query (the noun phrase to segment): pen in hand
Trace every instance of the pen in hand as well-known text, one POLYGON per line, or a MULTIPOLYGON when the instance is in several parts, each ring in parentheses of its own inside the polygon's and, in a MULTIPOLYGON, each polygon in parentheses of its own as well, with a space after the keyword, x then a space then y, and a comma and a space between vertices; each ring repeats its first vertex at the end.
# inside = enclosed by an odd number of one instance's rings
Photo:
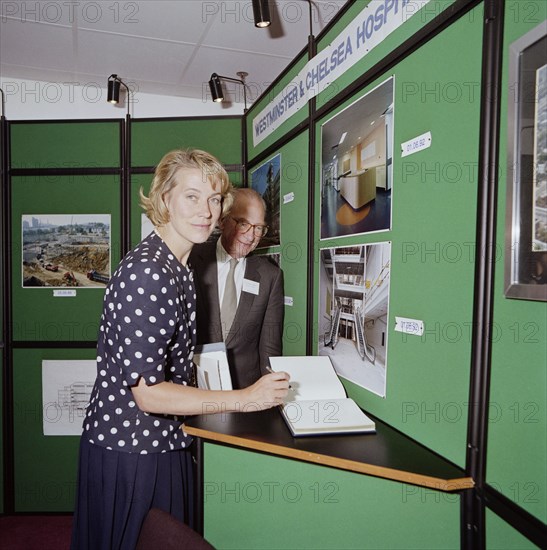
MULTIPOLYGON (((275 373, 275 371, 269 366, 265 366, 266 370, 270 373, 275 373)), ((292 389, 292 387, 289 383, 288 389, 292 389)))

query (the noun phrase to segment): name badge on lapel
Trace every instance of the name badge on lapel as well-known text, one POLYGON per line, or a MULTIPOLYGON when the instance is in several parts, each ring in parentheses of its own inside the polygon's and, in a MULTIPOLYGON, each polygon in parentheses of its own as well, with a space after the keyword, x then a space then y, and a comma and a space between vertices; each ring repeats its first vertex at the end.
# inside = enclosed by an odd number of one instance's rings
POLYGON ((257 295, 259 294, 259 289, 260 285, 259 282, 250 280, 245 278, 243 280, 242 291, 257 295))

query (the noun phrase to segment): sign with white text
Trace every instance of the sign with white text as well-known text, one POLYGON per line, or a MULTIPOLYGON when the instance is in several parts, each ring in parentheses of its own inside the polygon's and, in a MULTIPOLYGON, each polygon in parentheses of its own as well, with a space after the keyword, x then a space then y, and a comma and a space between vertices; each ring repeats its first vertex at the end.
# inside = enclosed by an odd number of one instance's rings
POLYGON ((256 146, 307 103, 309 99, 316 96, 384 40, 388 36, 426 5, 431 0, 371 0, 355 19, 323 50, 306 64, 293 81, 286 86, 253 120, 253 144, 256 146))

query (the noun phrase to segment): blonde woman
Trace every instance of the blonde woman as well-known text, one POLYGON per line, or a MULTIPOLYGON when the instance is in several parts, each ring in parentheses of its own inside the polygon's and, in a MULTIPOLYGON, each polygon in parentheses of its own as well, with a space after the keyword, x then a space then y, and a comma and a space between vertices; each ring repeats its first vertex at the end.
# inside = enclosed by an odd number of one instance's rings
POLYGON ((72 540, 72 549, 134 549, 146 513, 153 507, 162 509, 193 526, 193 475, 191 451, 192 439, 180 429, 186 415, 203 414, 215 404, 225 410, 254 410, 268 408, 281 403, 288 390, 288 376, 284 373, 267 374, 245 389, 229 391, 206 391, 195 387, 193 354, 196 338, 196 299, 193 274, 186 262, 193 245, 206 241, 220 217, 231 205, 231 186, 225 170, 211 154, 197 150, 177 150, 166 154, 157 167, 149 196, 141 195, 141 204, 155 227, 154 231, 125 256, 112 277, 105 292, 97 352, 97 377, 84 422, 80 450, 78 490, 72 540))

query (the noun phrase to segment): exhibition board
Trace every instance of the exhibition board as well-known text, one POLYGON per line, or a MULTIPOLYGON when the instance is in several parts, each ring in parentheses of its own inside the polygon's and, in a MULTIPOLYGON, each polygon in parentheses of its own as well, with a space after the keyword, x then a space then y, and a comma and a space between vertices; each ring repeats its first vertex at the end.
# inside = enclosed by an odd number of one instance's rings
MULTIPOLYGON (((74 505, 79 442, 79 436, 44 436, 44 422, 54 425, 61 420, 61 410, 64 406, 60 395, 58 401, 43 402, 43 391, 42 368, 44 360, 66 360, 73 361, 85 359, 93 360, 96 354, 94 349, 68 348, 63 346, 58 348, 13 349, 13 426, 14 430, 13 453, 14 466, 13 475, 15 512, 70 512, 74 505)), ((78 430, 83 421, 82 411, 72 411, 69 422, 78 430)), ((66 372, 67 386, 74 382, 71 372, 66 372)))
POLYGON ((204 447, 204 508, 205 512, 204 531, 206 538, 218 548, 262 549, 299 548, 331 550, 337 548, 366 550, 422 548, 451 549, 459 548, 459 535, 460 495, 354 473, 349 471, 225 445, 205 442, 204 447))
POLYGON ((159 119, 132 119, 131 124, 131 168, 156 166, 161 159, 168 151, 180 148, 190 147, 204 150, 216 156, 224 165, 237 165, 242 163, 242 120, 240 116, 215 116, 215 117, 159 119))
POLYGON ((486 509, 486 548, 493 549, 497 548, 511 550, 509 549, 520 550, 532 550, 539 547, 528 539, 511 525, 503 520, 500 516, 486 509))
MULTIPOLYGON (((9 416, 9 452, 2 455, 7 458, 10 483, 5 488, 8 503, 12 499, 14 511, 70 511, 73 505, 74 477, 77 460, 77 439, 73 437, 44 435, 42 424, 46 416, 41 389, 42 365, 38 359, 78 361, 80 357, 93 359, 105 285, 108 276, 117 267, 122 251, 121 235, 123 186, 121 164, 127 164, 122 137, 123 121, 102 122, 72 121, 23 122, 10 124, 12 159, 10 182, 10 233, 11 245, 8 249, 11 278, 9 293, 11 310, 9 354, 9 395, 13 402, 9 416), (42 462, 41 467, 30 472, 33 442, 52 458, 42 462), (88 262, 99 259, 108 263, 100 271, 88 262), (79 250, 66 252, 63 243, 79 250), (61 461, 52 461, 59 453, 64 457, 61 461), (33 389, 25 394, 25 382, 33 389), (34 423, 31 430, 25 429, 28 422, 34 423), (48 163, 42 151, 42 147, 46 150, 48 163), (81 256, 82 266, 75 261, 81 256), (29 459, 21 460, 22 452, 29 459), (80 274, 74 266, 82 268, 80 274)), ((140 238, 140 208, 138 204, 138 189, 141 185, 148 191, 154 166, 169 149, 194 145, 215 151, 224 163, 236 170, 228 172, 232 182, 241 186, 241 117, 213 117, 200 120, 171 119, 138 123, 129 127, 137 133, 137 151, 157 152, 158 156, 143 173, 132 174, 132 194, 128 198, 135 220, 132 225, 136 243, 140 238)), ((152 158, 137 154, 137 161, 150 162, 152 158)), ((76 418, 79 428, 82 419, 76 418)))
POLYGON ((120 228, 120 180, 118 175, 41 175, 11 176, 11 229, 12 245, 10 249, 12 265, 12 336, 15 341, 96 341, 105 283, 95 283, 87 278, 87 273, 94 269, 109 276, 111 269, 117 265, 121 257, 120 228), (88 233, 89 224, 103 224, 104 233, 100 238, 88 233), (72 286, 71 275, 77 277, 79 286, 72 286), (54 237, 53 226, 57 227, 60 237, 54 237), (24 241, 26 233, 33 233, 24 241), (47 283, 52 286, 39 286, 47 283))
MULTIPOLYGON (((345 102, 318 122, 316 156, 321 157, 321 131, 326 122, 343 116, 348 109, 355 111, 348 118, 348 131, 356 130, 350 120, 361 118, 363 141, 368 133, 370 121, 381 119, 385 102, 379 104, 377 113, 369 113, 378 89, 393 79, 392 158, 391 190, 380 192, 391 199, 391 217, 388 231, 384 230, 385 225, 362 231, 335 224, 334 228, 349 235, 340 234, 316 242, 316 258, 320 250, 389 241, 391 248, 389 311, 384 320, 385 396, 366 391, 357 384, 347 384, 349 393, 361 406, 430 448, 463 467, 465 463, 468 389, 472 316, 477 179, 478 129, 474 123, 479 119, 480 103, 477 96, 461 96, 457 102, 438 93, 424 94, 423 90, 435 83, 480 82, 481 59, 473 53, 481 49, 482 31, 482 5, 469 17, 463 17, 345 102), (430 131, 432 137, 430 147, 407 157, 401 155, 401 143, 430 131), (423 322, 425 328, 422 335, 395 331, 397 316, 423 322), (465 42, 460 41, 463 33, 467 36, 465 42), (421 67, 418 75, 415 70, 416 65, 421 67), (438 55, 440 47, 445 54, 438 55)), ((315 303, 319 324, 318 344, 322 350, 322 326, 329 322, 323 304, 315 303)), ((325 206, 316 200, 316 233, 321 235, 325 206)), ((317 171, 316 189, 323 185, 322 172, 317 171)), ((320 281, 321 264, 317 263, 316 283, 320 281)), ((362 369, 372 368, 371 362, 362 362, 362 369)))
POLYGON ((284 278, 285 312, 283 338, 283 354, 288 355, 304 355, 306 348, 306 297, 309 284, 306 275, 307 258, 306 241, 308 222, 307 214, 308 200, 308 163, 306 162, 308 146, 308 133, 304 132, 260 161, 248 167, 248 185, 264 195, 268 193, 257 177, 259 172, 275 161, 278 168, 279 185, 273 184, 279 212, 277 223, 280 230, 277 244, 262 249, 259 243, 258 253, 273 254, 283 270, 284 278))
MULTIPOLYGON (((509 118, 515 106, 515 92, 519 90, 519 85, 509 73, 512 45, 539 27, 545 33, 547 14, 547 3, 541 2, 524 5, 516 0, 506 4, 507 22, 503 42, 503 49, 500 145, 499 171, 500 175, 497 202, 498 217, 496 227, 496 271, 494 293, 494 315, 495 329, 493 335, 488 434, 488 448, 486 476, 489 485, 542 522, 547 524, 547 495, 545 489, 547 485, 547 441, 545 437, 547 402, 547 346, 544 338, 547 333, 547 318, 545 302, 531 300, 509 299, 505 296, 504 269, 505 256, 510 251, 503 245, 507 228, 506 212, 508 207, 507 190, 512 185, 511 166, 516 161, 510 161, 508 156, 509 144, 509 118)), ((529 94, 534 89, 522 88, 523 99, 533 105, 537 104, 529 94)), ((527 121, 526 126, 530 127, 533 122, 527 121)))
POLYGON ((97 168, 112 168, 121 166, 121 149, 120 145, 121 127, 121 122, 117 120, 75 121, 52 121, 31 122, 23 121, 14 121, 9 123, 10 131, 10 149, 11 153, 10 170, 23 169, 44 170, 54 168, 70 169, 97 168))

